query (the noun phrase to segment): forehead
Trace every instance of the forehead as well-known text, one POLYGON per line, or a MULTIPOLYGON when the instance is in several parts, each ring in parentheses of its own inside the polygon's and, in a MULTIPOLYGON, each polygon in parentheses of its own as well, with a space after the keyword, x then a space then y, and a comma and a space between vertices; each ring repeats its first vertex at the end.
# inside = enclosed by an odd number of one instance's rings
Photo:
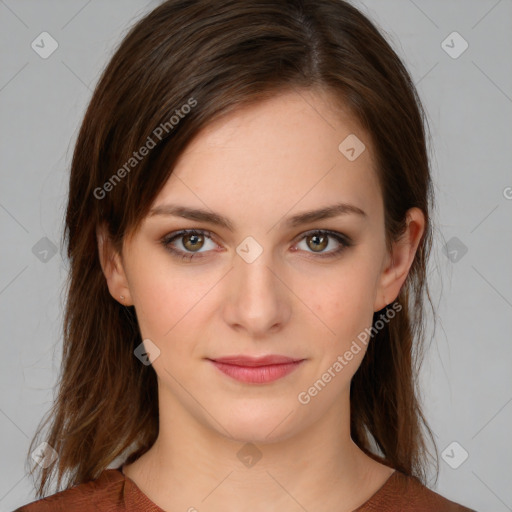
POLYGON ((358 121, 332 94, 321 89, 302 89, 283 92, 261 102, 241 106, 236 110, 220 117, 207 125, 189 144, 182 157, 193 153, 197 154, 209 150, 221 149, 228 150, 254 150, 259 147, 262 157, 266 152, 274 156, 293 148, 298 153, 300 148, 314 147, 317 151, 310 154, 313 159, 327 152, 336 154, 338 150, 337 138, 356 133, 361 140, 368 138, 358 121))
POLYGON ((280 218, 287 212, 298 212, 340 202, 351 203, 366 211, 378 213, 381 200, 377 177, 374 171, 369 137, 361 128, 357 120, 328 94, 319 91, 301 90, 282 93, 262 102, 242 107, 208 125, 193 139, 177 161, 170 178, 154 202, 155 206, 170 203, 206 208, 230 216, 230 209, 238 209, 235 213, 240 217, 272 223, 272 219, 280 218), (359 141, 366 148, 354 159, 347 158, 345 142, 359 141))

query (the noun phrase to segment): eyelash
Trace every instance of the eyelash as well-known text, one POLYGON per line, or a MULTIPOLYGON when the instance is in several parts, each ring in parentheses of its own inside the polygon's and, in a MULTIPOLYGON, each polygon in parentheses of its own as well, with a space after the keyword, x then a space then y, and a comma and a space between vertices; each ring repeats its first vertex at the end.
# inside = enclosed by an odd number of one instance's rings
MULTIPOLYGON (((204 257, 201 253, 190 253, 179 250, 171 246, 173 241, 187 235, 202 235, 212 239, 211 232, 198 229, 189 229, 168 234, 161 239, 161 242, 165 249, 169 251, 173 256, 183 260, 200 259, 204 257)), ((334 258, 347 248, 353 245, 349 237, 341 233, 328 230, 310 230, 302 235, 301 239, 296 243, 300 243, 306 237, 317 234, 322 235, 326 235, 335 239, 340 245, 338 249, 325 253, 313 253, 314 257, 323 258, 334 258)))

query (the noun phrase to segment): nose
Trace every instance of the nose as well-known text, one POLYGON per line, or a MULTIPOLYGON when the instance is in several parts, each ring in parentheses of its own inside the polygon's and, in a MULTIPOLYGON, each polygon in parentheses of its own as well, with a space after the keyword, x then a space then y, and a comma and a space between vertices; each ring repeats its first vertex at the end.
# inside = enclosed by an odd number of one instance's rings
POLYGON ((285 285, 286 281, 282 267, 275 264, 269 251, 263 251, 258 258, 250 263, 237 255, 234 260, 232 269, 227 276, 227 283, 225 291, 226 297, 224 309, 224 320, 234 329, 240 332, 244 331, 249 338, 262 338, 271 333, 281 330, 288 323, 292 309, 291 299, 293 295, 285 285))

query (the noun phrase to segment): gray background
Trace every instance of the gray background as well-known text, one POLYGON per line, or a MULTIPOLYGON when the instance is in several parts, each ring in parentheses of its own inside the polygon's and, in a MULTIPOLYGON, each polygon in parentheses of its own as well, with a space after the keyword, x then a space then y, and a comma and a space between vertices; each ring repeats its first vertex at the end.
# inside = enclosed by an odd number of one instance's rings
MULTIPOLYGON (((438 205, 435 220, 438 226, 430 275, 440 319, 422 373, 426 414, 438 442, 441 470, 435 491, 480 511, 512 511, 512 448, 510 437, 512 414, 512 235, 512 172, 511 168, 512 112, 512 0, 368 0, 354 2, 384 30, 393 47, 406 62, 426 107, 432 132, 432 162, 438 205), (470 46, 458 58, 451 57, 463 48, 458 36, 446 38, 456 30, 470 46), (470 455, 462 464, 464 449, 470 455)), ((1 227, 0 308, 2 331, 0 367, 0 511, 8 511, 35 498, 31 479, 25 476, 25 455, 37 424, 51 404, 60 361, 63 285, 67 267, 60 248, 69 164, 79 124, 100 72, 129 26, 158 3, 139 0, 72 0, 0 0, 0 67, 1 154, 0 223, 1 227), (43 60, 30 45, 45 30, 60 45, 51 56, 43 60)))

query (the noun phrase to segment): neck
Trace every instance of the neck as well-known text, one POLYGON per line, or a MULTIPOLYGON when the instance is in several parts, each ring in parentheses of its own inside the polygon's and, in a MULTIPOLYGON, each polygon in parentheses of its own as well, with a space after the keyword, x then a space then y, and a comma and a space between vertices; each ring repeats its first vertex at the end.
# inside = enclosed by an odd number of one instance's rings
POLYGON ((270 509, 297 510, 298 503, 307 510, 327 510, 352 511, 364 502, 381 487, 393 471, 364 454, 350 438, 350 411, 348 395, 316 423, 310 425, 298 432, 291 433, 286 430, 286 419, 269 434, 262 434, 248 441, 229 437, 225 426, 214 429, 181 410, 179 404, 160 388, 160 425, 158 438, 150 450, 131 465, 125 466, 124 471, 151 500, 165 510, 202 510, 217 511, 244 510, 249 503, 251 511, 266 511, 270 509))

